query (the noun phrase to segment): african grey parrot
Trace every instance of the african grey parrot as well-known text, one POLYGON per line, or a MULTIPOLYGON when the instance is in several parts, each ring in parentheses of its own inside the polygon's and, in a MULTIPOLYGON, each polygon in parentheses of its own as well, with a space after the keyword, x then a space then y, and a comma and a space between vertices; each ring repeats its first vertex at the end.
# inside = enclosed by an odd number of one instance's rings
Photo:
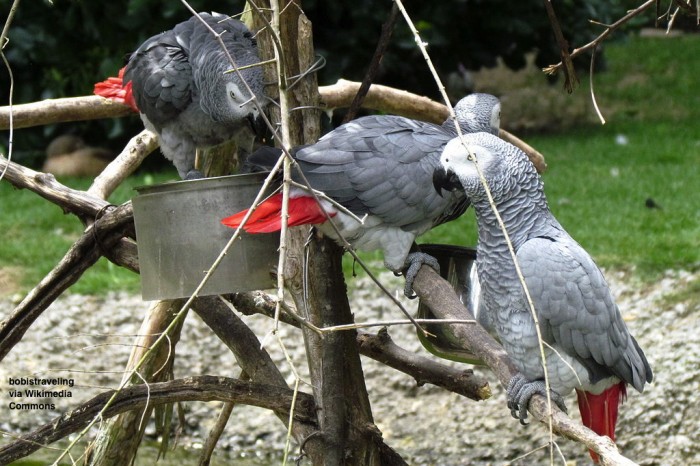
MULTIPOLYGON (((293 155, 311 187, 324 193, 358 217, 367 216, 362 224, 353 217, 325 200, 319 205, 308 191, 298 188, 291 188, 288 225, 317 224, 321 232, 342 244, 336 232, 327 220, 330 216, 342 235, 354 248, 361 250, 383 250, 385 267, 397 273, 410 266, 406 274, 406 295, 411 297, 413 278, 423 262, 438 268, 435 259, 419 252, 409 253, 416 237, 434 227, 457 217, 467 209, 468 203, 462 191, 448 191, 440 196, 432 186, 432 174, 439 165, 439 157, 447 143, 455 137, 456 130, 452 121, 446 121, 442 126, 395 116, 366 116, 342 125, 324 136, 315 144, 298 148, 293 155)), ((500 104, 497 98, 484 94, 467 96, 455 106, 456 119, 463 131, 499 131, 500 104)), ((281 228, 280 213, 283 195, 277 194, 264 202, 256 209, 244 227, 247 232, 254 233, 277 231, 281 228)), ((280 153, 279 149, 268 148, 252 155, 249 160, 251 164, 268 169, 275 163, 280 153)), ((234 228, 239 226, 247 210, 221 220, 224 224, 234 228)), ((296 173, 292 177, 300 183, 304 180, 296 173)))
POLYGON ((251 152, 254 138, 253 121, 258 115, 258 108, 252 100, 253 94, 259 105, 264 105, 262 69, 258 66, 248 67, 259 62, 255 39, 242 22, 218 13, 200 13, 199 18, 193 17, 177 25, 173 29, 154 36, 144 42, 131 56, 127 65, 120 73, 120 78, 111 78, 95 86, 95 93, 130 105, 140 112, 145 126, 157 133, 162 152, 176 167, 180 176, 186 179, 202 177, 195 167, 195 149, 214 146, 236 138, 240 146, 251 152), (218 34, 226 48, 225 52, 206 24, 218 34), (241 68, 240 73, 234 72, 226 51, 230 54, 237 67, 241 68), (241 78, 248 84, 252 95, 246 87, 241 78))
MULTIPOLYGON (((524 153, 515 147, 489 134, 477 133, 463 137, 488 183, 496 206, 504 222, 537 314, 543 339, 552 398, 564 410, 563 397, 576 388, 583 423, 599 434, 613 439, 619 404, 626 395, 627 383, 642 393, 646 382, 652 382, 652 371, 643 352, 628 331, 602 273, 585 250, 571 238, 549 210, 540 178, 524 153)), ((455 138, 447 144, 440 158, 441 168, 435 175, 435 186, 438 190, 446 179, 451 187, 457 178, 474 208, 478 225, 477 269, 481 287, 481 306, 478 319, 487 329, 495 333, 520 373, 511 380, 507 392, 512 414, 524 422, 530 397, 535 393, 545 394, 544 375, 534 321, 504 236, 490 205, 474 164, 459 139, 455 138)))

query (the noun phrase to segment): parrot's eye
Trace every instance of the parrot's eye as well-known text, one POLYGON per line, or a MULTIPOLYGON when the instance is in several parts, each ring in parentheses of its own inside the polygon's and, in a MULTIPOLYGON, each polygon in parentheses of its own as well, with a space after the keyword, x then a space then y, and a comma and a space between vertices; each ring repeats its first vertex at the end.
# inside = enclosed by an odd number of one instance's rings
POLYGON ((238 100, 234 91, 232 89, 229 93, 231 98, 235 101, 236 100, 238 100))

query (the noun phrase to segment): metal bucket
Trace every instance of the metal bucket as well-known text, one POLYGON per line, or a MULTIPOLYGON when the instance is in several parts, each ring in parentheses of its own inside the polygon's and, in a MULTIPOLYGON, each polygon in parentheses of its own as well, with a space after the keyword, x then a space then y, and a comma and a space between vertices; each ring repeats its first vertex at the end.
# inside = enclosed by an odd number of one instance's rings
MULTIPOLYGON (((432 244, 421 244, 419 250, 436 258, 439 263, 442 277, 451 284, 460 300, 476 319, 478 315, 480 291, 480 287, 476 267, 476 249, 450 245, 432 244)), ((426 324, 426 330, 435 336, 423 336, 422 332, 417 332, 423 346, 432 353, 443 358, 474 364, 484 364, 477 357, 464 347, 448 329, 443 324, 426 324)), ((425 319, 436 319, 436 317, 427 306, 419 302, 417 317, 425 319)), ((466 320, 472 316, 465 316, 466 320)))
MULTIPOLYGON (((235 231, 221 224, 221 219, 250 207, 265 179, 267 173, 255 173, 167 183, 136 188, 138 194, 132 201, 133 205, 142 287, 142 298, 146 300, 181 298, 191 296, 235 231)), ((278 261, 279 233, 249 235, 243 232, 198 295, 203 296, 270 288, 274 286, 272 272, 278 261)))

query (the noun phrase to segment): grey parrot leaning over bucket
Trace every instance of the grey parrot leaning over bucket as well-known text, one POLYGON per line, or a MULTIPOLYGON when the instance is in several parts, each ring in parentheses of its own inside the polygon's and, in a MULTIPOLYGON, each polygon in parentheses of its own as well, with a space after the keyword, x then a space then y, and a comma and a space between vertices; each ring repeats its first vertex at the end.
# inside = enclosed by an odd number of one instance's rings
MULTIPOLYGON (((543 339, 547 370, 553 401, 565 410, 563 397, 576 388, 583 423, 599 434, 614 438, 618 407, 625 395, 627 383, 642 393, 645 383, 653 381, 652 371, 643 352, 628 331, 602 273, 585 250, 571 238, 549 210, 541 179, 523 152, 502 140, 486 133, 466 134, 464 138, 486 180, 513 246, 535 309, 543 339)), ((454 139, 445 147, 440 159, 441 167, 435 174, 435 186, 438 191, 445 181, 452 187, 456 180, 461 184, 476 213, 478 228, 477 267, 481 290, 480 321, 496 334, 520 373, 511 380, 507 392, 511 413, 524 423, 530 398, 536 393, 546 395, 542 362, 534 320, 505 238, 490 204, 475 165, 460 139, 454 139)))
MULTIPOLYGON (((433 172, 439 167, 439 157, 447 143, 457 135, 453 121, 446 121, 442 126, 397 116, 366 116, 342 125, 321 138, 317 143, 295 149, 292 155, 312 188, 322 192, 357 216, 353 217, 326 200, 319 205, 309 191, 299 188, 291 188, 288 225, 316 224, 321 232, 343 244, 328 221, 330 216, 342 235, 356 250, 383 250, 385 267, 397 273, 407 268, 405 294, 412 297, 412 282, 421 265, 426 263, 438 269, 437 260, 425 254, 411 251, 415 238, 436 226, 456 218, 466 210, 469 204, 461 189, 437 194, 432 185, 433 172), (355 218, 366 216, 362 224, 355 218)), ((479 94, 465 97, 455 106, 456 118, 463 132, 480 131, 498 132, 501 105, 495 96, 479 94)), ((251 234, 280 230, 281 194, 277 194, 264 202, 257 208, 243 228, 251 234)), ((253 154, 248 160, 255 169, 270 169, 281 154, 279 149, 267 148, 253 154)), ((247 210, 222 220, 224 224, 234 228, 239 226, 247 210)), ((304 180, 293 171, 293 178, 300 183, 304 180)))
POLYGON ((121 78, 111 78, 95 85, 95 93, 131 105, 140 113, 145 126, 157 133, 162 153, 174 164, 182 178, 191 179, 203 176, 195 168, 195 152, 197 148, 208 148, 235 139, 241 148, 251 153, 255 136, 254 121, 260 111, 252 99, 254 95, 259 106, 264 106, 263 75, 260 66, 249 66, 259 63, 255 38, 242 22, 218 13, 200 13, 199 18, 193 17, 170 30, 149 38, 132 54, 127 65, 120 73, 121 78), (219 34, 225 50, 206 24, 219 34), (233 59, 240 73, 234 71, 227 52, 233 59))

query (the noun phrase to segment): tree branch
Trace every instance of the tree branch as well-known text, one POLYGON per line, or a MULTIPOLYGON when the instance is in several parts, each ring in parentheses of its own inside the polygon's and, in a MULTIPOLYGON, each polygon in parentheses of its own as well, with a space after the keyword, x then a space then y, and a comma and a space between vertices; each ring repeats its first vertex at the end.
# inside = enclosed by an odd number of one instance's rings
MULTIPOLYGON (((608 26, 605 31, 592 41, 581 47, 575 49, 567 56, 571 59, 590 49, 595 47, 607 37, 612 32, 620 26, 628 21, 635 16, 641 13, 652 6, 656 4, 658 0, 647 0, 647 1, 635 9, 631 11, 613 24, 608 26)), ((546 67, 543 71, 548 74, 555 74, 564 64, 560 61, 559 63, 546 67)))
MULTIPOLYGON (((98 96, 88 96, 52 100, 13 106, 13 116, 23 122, 24 127, 95 118, 119 117, 129 114, 128 106, 113 102, 105 107, 101 101, 108 100, 98 96), (101 116, 97 117, 90 107, 92 105, 100 105, 101 116), (34 117, 37 113, 41 114, 41 120, 34 117), (72 119, 66 121, 66 115, 70 115, 72 119)), ((445 105, 422 96, 383 85, 373 84, 369 89, 362 103, 362 107, 439 124, 445 121, 448 115, 445 105)), ((325 108, 330 109, 349 107, 360 89, 361 83, 340 79, 335 85, 319 86, 318 90, 325 108)), ((547 169, 543 155, 523 141, 501 128, 499 135, 525 152, 541 174, 547 169)), ((0 107, 0 130, 9 128, 9 107, 0 107)), ((575 56, 576 50, 570 56, 575 56)))
POLYGON ((147 129, 133 137, 122 151, 94 180, 87 192, 87 194, 103 199, 107 199, 122 182, 138 168, 146 157, 158 147, 157 135, 147 129))
MULTIPOLYGON (((461 370, 421 356, 406 350, 397 345, 386 335, 381 332, 377 335, 359 331, 357 337, 357 341, 362 355, 373 359, 408 375, 414 378, 418 384, 429 383, 477 401, 483 400, 490 397, 491 392, 487 381, 470 370, 461 370)), ((274 318, 275 302, 264 292, 256 291, 254 292, 238 293, 226 296, 238 311, 248 316, 258 313, 274 318)), ((296 327, 300 327, 298 320, 294 318, 288 317, 286 313, 282 313, 279 320, 296 327)))
MULTIPOLYGON (((289 388, 222 377, 204 375, 145 385, 133 385, 122 389, 104 415, 108 418, 129 411, 143 409, 147 406, 186 401, 223 401, 260 407, 289 415, 294 393, 289 388)), ((6 464, 28 455, 42 447, 83 429, 101 410, 114 393, 113 390, 100 394, 32 432, 0 448, 0 464, 6 464)), ((293 419, 306 424, 316 425, 316 410, 313 397, 300 391, 296 396, 293 419)))
POLYGON ((7 167, 5 179, 18 188, 32 191, 45 199, 62 208, 65 212, 69 212, 81 217, 95 217, 110 204, 105 200, 68 187, 58 182, 52 174, 38 172, 11 161, 0 155, 0 172, 7 167))
MULTIPOLYGON (((135 114, 127 105, 118 103, 100 96, 92 95, 79 97, 52 99, 12 106, 13 125, 15 129, 46 125, 61 122, 67 122, 119 117, 135 114)), ((10 106, 0 107, 0 130, 8 129, 10 125, 10 106)))

